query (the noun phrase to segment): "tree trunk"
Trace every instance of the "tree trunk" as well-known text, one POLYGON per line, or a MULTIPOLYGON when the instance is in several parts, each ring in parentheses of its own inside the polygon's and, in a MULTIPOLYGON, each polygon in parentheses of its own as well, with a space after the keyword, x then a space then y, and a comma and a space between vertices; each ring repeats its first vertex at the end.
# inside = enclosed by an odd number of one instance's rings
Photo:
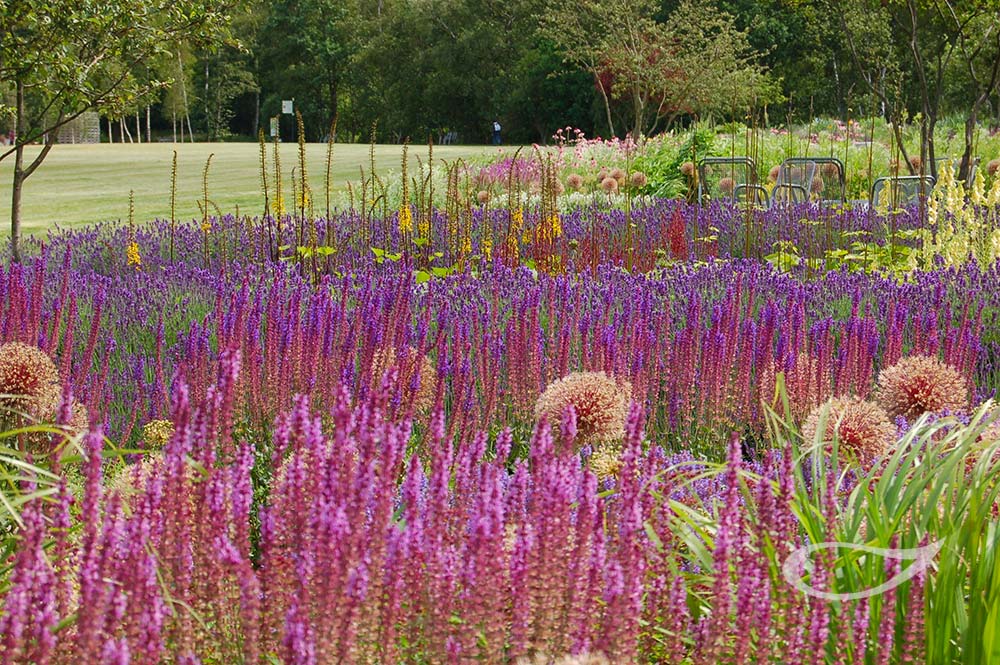
POLYGON ((253 129, 253 136, 258 136, 260 129, 260 93, 259 88, 254 93, 254 106, 253 129))
POLYGON ((150 105, 147 104, 146 109, 146 139, 147 143, 151 143, 151 138, 150 105))
POLYGON ((328 121, 327 127, 330 127, 338 114, 339 98, 339 86, 337 76, 331 76, 328 82, 328 86, 330 99, 330 109, 331 115, 328 121))
MULTIPOLYGON (((15 133, 15 144, 11 204, 11 248, 12 262, 20 264, 21 258, 20 248, 22 212, 21 202, 24 181, 35 171, 45 158, 56 141, 55 136, 46 140, 39 153, 26 168, 24 164, 24 143, 28 130, 28 124, 26 119, 25 90, 23 82, 17 81, 15 85, 15 133)), ((62 123, 64 117, 61 113, 53 127, 59 127, 62 123)))
POLYGON ((633 123, 632 136, 632 141, 638 141, 642 131, 644 120, 645 107, 640 90, 636 87, 633 91, 634 119, 633 123))
POLYGON ((142 142, 142 135, 140 121, 140 115, 138 110, 136 110, 135 115, 136 139, 137 144, 142 142))
MULTIPOLYGON (((181 57, 180 51, 178 49, 176 52, 178 64, 178 79, 181 85, 182 98, 184 110, 184 116, 187 120, 189 137, 191 142, 193 143, 193 133, 191 129, 188 99, 184 77, 183 63, 181 57)), ((182 123, 181 142, 183 142, 183 123, 184 119, 182 117, 182 123)))
POLYGON ((21 203, 24 178, 23 169, 23 145, 21 141, 20 132, 17 133, 12 188, 11 211, 11 242, 12 262, 17 263, 21 261, 20 247, 21 225, 21 203))
POLYGON ((108 117, 107 119, 108 131, 109 143, 112 144, 114 143, 112 118, 108 117))
POLYGON ((608 126, 611 137, 615 137, 615 132, 611 112, 609 98, 607 93, 598 73, 595 71, 594 75, 604 104, 608 126))
POLYGON ((205 82, 204 86, 205 108, 205 114, 207 134, 208 142, 215 141, 218 127, 213 121, 213 114, 210 108, 211 103, 210 98, 210 88, 209 65, 207 58, 204 64, 204 74, 205 82))
POLYGON ((922 174, 929 174, 937 180, 936 149, 934 135, 937 119, 936 114, 932 114, 928 116, 927 125, 928 125, 926 141, 926 160, 922 165, 922 174))
POLYGON ((978 112, 977 105, 973 105, 965 124, 964 141, 964 149, 960 165, 959 176, 959 180, 968 181, 971 171, 972 153, 974 145, 975 132, 978 112))

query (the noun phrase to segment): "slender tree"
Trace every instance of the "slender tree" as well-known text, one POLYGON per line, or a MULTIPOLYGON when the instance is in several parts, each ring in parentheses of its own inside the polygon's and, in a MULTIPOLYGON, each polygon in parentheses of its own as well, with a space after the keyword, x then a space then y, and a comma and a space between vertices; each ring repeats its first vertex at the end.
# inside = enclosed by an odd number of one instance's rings
POLYGON ((136 78, 141 65, 181 40, 205 44, 228 38, 229 13, 235 0, 98 0, 90 3, 73 0, 0 0, 0 86, 14 89, 13 111, 16 136, 14 145, 0 153, 0 159, 14 158, 11 217, 11 246, 13 260, 20 261, 21 205, 24 182, 39 168, 55 144, 58 129, 87 111, 97 109, 120 118, 129 107, 162 82, 136 78), (28 159, 26 145, 41 142, 40 150, 28 159))

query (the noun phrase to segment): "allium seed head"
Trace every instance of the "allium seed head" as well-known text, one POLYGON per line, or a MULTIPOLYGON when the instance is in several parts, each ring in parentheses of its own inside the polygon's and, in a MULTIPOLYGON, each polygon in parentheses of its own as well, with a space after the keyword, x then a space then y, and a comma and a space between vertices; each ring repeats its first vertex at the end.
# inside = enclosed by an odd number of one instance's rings
POLYGON ((59 372, 50 357, 39 348, 18 342, 10 342, 0 346, 0 394, 7 396, 0 398, 0 411, 18 411, 27 414, 35 419, 46 420, 53 418, 60 402, 62 392, 59 383, 59 372))
POLYGON ((848 450, 867 466, 890 449, 894 442, 896 430, 885 410, 876 404, 856 397, 831 398, 827 403, 813 410, 804 423, 802 429, 803 440, 808 444, 816 440, 821 416, 826 408, 825 430, 818 435, 822 442, 831 442, 836 437, 839 446, 848 450))
POLYGON ((613 193, 617 192, 619 184, 617 180, 609 176, 604 178, 601 182, 601 186, 604 191, 608 193, 613 193))
POLYGON ((142 429, 143 437, 147 449, 154 450, 162 450, 173 435, 174 433, 174 425, 172 421, 160 419, 151 421, 145 424, 142 429))
POLYGON ((830 162, 828 163, 824 163, 821 167, 821 172, 823 177, 833 179, 839 178, 840 172, 839 166, 835 163, 830 162))
POLYGON ((945 410, 959 411, 968 406, 968 386, 965 377, 956 369, 933 357, 918 355, 904 358, 891 367, 885 369, 880 373, 878 381, 878 402, 892 418, 902 416, 911 422, 925 413, 937 413, 945 410))
POLYGON ((718 187, 720 191, 726 194, 731 194, 734 190, 735 186, 735 182, 733 178, 728 177, 724 177, 719 180, 718 187))
POLYGON ((74 435, 85 433, 89 426, 89 414, 84 404, 74 400, 71 406, 70 419, 64 426, 74 435))
POLYGON ((120 462, 114 465, 105 486, 109 495, 117 493, 121 496, 123 506, 127 512, 132 512, 138 505, 146 491, 146 485, 152 475, 160 469, 164 458, 162 452, 153 452, 142 456, 140 460, 133 464, 124 464, 120 462))
POLYGON ((648 179, 645 173, 640 171, 636 171, 631 174, 630 180, 632 186, 636 188, 640 188, 645 187, 648 183, 648 179))
POLYGON ((418 357, 418 351, 411 346, 398 350, 384 347, 376 350, 372 357, 371 374, 373 382, 378 385, 394 366, 398 369, 397 381, 401 389, 404 401, 410 399, 414 380, 419 382, 416 393, 411 395, 414 412, 424 412, 432 406, 435 398, 435 386, 436 370, 432 361, 426 356, 418 357), (415 380, 415 373, 420 376, 415 380))
POLYGON ((617 380, 603 372, 576 372, 550 383, 535 404, 535 419, 539 420, 544 417, 551 424, 561 423, 562 414, 570 404, 574 407, 577 418, 577 436, 575 440, 577 446, 620 440, 624 436, 625 424, 631 399, 631 385, 627 382, 617 380))
POLYGON ((575 191, 579 191, 582 188, 584 181, 582 176, 576 173, 574 173, 567 176, 566 183, 569 188, 575 191))
POLYGON ((823 178, 819 176, 817 176, 812 179, 810 187, 810 191, 814 194, 818 194, 822 192, 825 186, 823 178))
POLYGON ((599 481, 618 476, 622 466, 621 451, 615 446, 605 445, 601 445, 593 452, 588 461, 589 466, 599 481))
POLYGON ((994 176, 1000 173, 1000 158, 996 158, 987 163, 987 171, 989 175, 994 176))
POLYGON ((486 204, 489 200, 489 193, 484 190, 480 190, 477 194, 477 200, 479 204, 486 204))
POLYGON ((690 161, 686 161, 681 164, 680 169, 681 173, 685 176, 690 178, 694 176, 695 172, 695 167, 694 163, 690 161))
POLYGON ((775 165, 769 170, 768 177, 768 182, 777 182, 778 177, 780 173, 780 169, 781 169, 780 165, 775 165))

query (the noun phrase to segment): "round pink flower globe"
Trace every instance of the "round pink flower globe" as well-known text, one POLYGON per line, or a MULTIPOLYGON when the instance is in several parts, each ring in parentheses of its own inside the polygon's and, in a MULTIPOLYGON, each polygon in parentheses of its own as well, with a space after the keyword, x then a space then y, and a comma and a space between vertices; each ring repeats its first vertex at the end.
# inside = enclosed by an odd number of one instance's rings
POLYGON ((575 442, 578 447, 586 445, 620 440, 624 436, 626 420, 631 399, 631 387, 628 382, 617 380, 604 372, 574 372, 549 384, 537 400, 535 407, 535 418, 540 421, 544 417, 553 428, 558 428, 568 406, 572 405, 576 413, 577 435, 575 442))
POLYGON ((911 422, 925 413, 938 413, 945 410, 953 412, 964 410, 968 405, 968 384, 965 377, 955 368, 934 357, 922 355, 915 355, 903 359, 880 373, 878 380, 878 402, 892 418, 902 416, 911 422))

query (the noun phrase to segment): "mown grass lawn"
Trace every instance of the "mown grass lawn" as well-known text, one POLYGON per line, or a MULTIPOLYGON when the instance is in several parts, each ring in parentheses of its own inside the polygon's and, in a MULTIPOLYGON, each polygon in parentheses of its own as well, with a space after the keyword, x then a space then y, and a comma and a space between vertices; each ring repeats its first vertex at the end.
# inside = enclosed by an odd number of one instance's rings
MULTIPOLYGON (((178 152, 177 217, 185 220, 200 216, 197 202, 203 197, 202 176, 209 155, 213 155, 209 176, 209 197, 225 213, 234 212, 237 204, 242 212, 260 214, 263 203, 260 182, 259 147, 257 143, 201 143, 189 144, 156 143, 138 144, 59 145, 54 148, 38 171, 26 182, 22 207, 24 233, 36 233, 56 227, 75 226, 111 220, 127 220, 129 191, 134 191, 136 222, 170 215, 170 170, 173 150, 178 152)), ((368 166, 370 145, 338 144, 335 148, 331 171, 331 189, 342 193, 348 180, 359 181, 359 168, 368 166)), ((307 149, 307 175, 319 213, 324 206, 326 144, 308 144, 307 149)), ((10 222, 12 156, 0 163, 0 225, 6 237, 10 222)), ((451 160, 481 156, 497 149, 483 146, 434 146, 435 159, 451 160)), ((376 145, 375 149, 376 167, 381 173, 399 169, 402 150, 400 145, 376 145)), ((298 163, 297 144, 287 143, 280 146, 285 200, 291 202, 291 171, 298 163)), ((427 147, 412 146, 410 150, 410 168, 417 168, 416 156, 426 161, 427 147)), ((37 146, 27 150, 29 160, 37 153, 37 146)), ((273 179, 273 167, 269 167, 268 179, 273 179)), ((272 148, 268 145, 268 161, 270 165, 272 148)))

